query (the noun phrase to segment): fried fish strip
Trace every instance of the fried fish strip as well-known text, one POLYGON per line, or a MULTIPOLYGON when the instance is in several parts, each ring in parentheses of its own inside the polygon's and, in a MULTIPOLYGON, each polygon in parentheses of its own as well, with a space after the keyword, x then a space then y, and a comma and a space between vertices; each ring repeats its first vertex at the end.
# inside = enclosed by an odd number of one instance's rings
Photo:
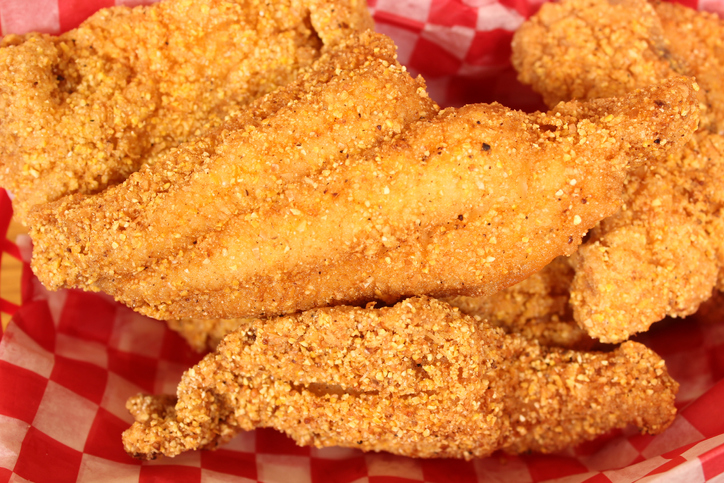
POLYGON ((514 36, 512 62, 522 82, 529 84, 542 95, 548 106, 574 99, 591 99, 618 96, 674 76, 683 75, 695 77, 700 87, 701 128, 724 136, 724 91, 720 81, 724 73, 724 56, 722 46, 724 35, 724 22, 712 13, 699 12, 676 3, 640 0, 567 0, 544 5, 538 13, 523 24, 514 36))
POLYGON ((652 6, 644 0, 565 0, 554 4, 544 4, 538 13, 525 22, 514 35, 511 60, 522 82, 530 85, 543 96, 545 103, 550 106, 573 99, 590 99, 612 97, 658 82, 676 74, 677 63, 670 53, 668 43, 664 36, 663 28, 652 6))
POLYGON ((571 288, 571 300, 575 317, 592 336, 608 342, 617 342, 648 329, 651 324, 668 316, 682 317, 692 314, 712 295, 712 291, 722 277, 724 264, 724 157, 724 138, 718 135, 698 133, 681 154, 641 172, 633 173, 625 187, 625 208, 593 230, 589 241, 571 257, 576 273, 571 288))
POLYGON ((119 182, 145 163, 152 163, 166 150, 220 125, 228 115, 262 95, 292 80, 300 68, 312 63, 324 45, 334 44, 351 30, 365 30, 373 24, 363 0, 282 0, 271 3, 258 0, 167 0, 151 6, 109 8, 99 11, 76 29, 58 36, 35 34, 5 36, 0 47, 0 184, 13 192, 15 215, 24 223, 29 208, 73 192, 92 193, 119 182))
MULTIPOLYGON (((272 170, 292 152, 309 165, 309 157, 324 159, 308 143, 334 132, 334 122, 320 131, 318 116, 331 116, 350 105, 361 106, 385 96, 373 96, 367 88, 346 95, 321 97, 325 102, 307 115, 290 108, 254 129, 243 126, 218 138, 224 141, 210 150, 203 139, 174 152, 176 161, 150 167, 118 186, 96 196, 68 198, 37 211, 31 235, 35 244, 33 268, 45 285, 53 289, 68 286, 107 292, 141 313, 160 319, 268 316, 341 303, 354 305, 381 298, 389 303, 411 295, 492 294, 542 268, 556 256, 573 252, 588 229, 617 209, 626 169, 687 139, 699 119, 691 81, 677 78, 670 82, 623 98, 561 104, 548 113, 527 114, 495 105, 470 105, 411 123, 399 135, 360 154, 350 153, 323 163, 318 170, 287 181, 272 170), (167 168, 188 163, 194 166, 172 183, 165 180, 167 168), (290 133, 283 127, 292 123, 296 130, 290 133)), ((323 148, 345 149, 325 138, 323 148)), ((411 95, 401 91, 392 97, 404 99, 411 95)))
POLYGON ((137 421, 122 435, 126 451, 137 458, 152 459, 160 455, 173 456, 192 449, 216 447, 241 431, 268 426, 284 432, 302 445, 355 447, 367 451, 386 451, 414 457, 484 457, 499 449, 513 453, 528 451, 553 452, 631 423, 648 433, 660 433, 674 420, 677 383, 667 375, 664 361, 640 343, 628 342, 611 353, 589 353, 542 347, 519 336, 505 335, 501 329, 483 324, 440 301, 424 298, 407 299, 392 307, 379 309, 338 306, 267 320, 259 320, 227 336, 217 349, 183 375, 176 398, 138 395, 126 403, 137 421))
POLYGON ((701 128, 690 142, 671 152, 668 158, 631 173, 625 187, 623 208, 592 231, 591 239, 571 258, 576 272, 571 288, 571 298, 575 320, 594 337, 606 342, 620 342, 667 316, 684 316, 692 313, 710 296, 714 285, 722 286, 724 259, 724 199, 721 194, 724 190, 724 138, 718 134, 724 114, 719 99, 723 91, 716 73, 724 69, 716 45, 721 44, 722 22, 709 15, 694 12, 679 6, 661 4, 653 7, 642 0, 611 2, 604 0, 574 0, 544 6, 515 36, 513 59, 523 81, 531 83, 551 104, 570 97, 593 98, 603 95, 621 95, 633 89, 681 73, 698 76, 700 103, 705 110, 701 128), (702 30, 704 38, 694 34, 684 42, 680 38, 693 29, 702 30), (664 22, 657 16, 657 12, 667 12, 664 22))

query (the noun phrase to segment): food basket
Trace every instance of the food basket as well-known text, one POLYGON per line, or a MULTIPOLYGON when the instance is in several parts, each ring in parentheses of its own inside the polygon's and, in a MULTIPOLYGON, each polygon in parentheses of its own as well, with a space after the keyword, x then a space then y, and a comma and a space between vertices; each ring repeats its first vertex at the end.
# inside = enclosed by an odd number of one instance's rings
MULTIPOLYGON (((281 433, 266 429, 243 433, 217 451, 199 451, 149 462, 133 461, 123 450, 120 434, 134 421, 124 406, 127 398, 138 393, 174 393, 182 372, 202 358, 163 323, 140 316, 104 295, 69 290, 49 293, 33 276, 28 263, 32 247, 28 236, 1 237, 3 282, 0 291, 0 309, 4 315, 0 343, 0 482, 145 482, 385 483, 564 482, 687 482, 724 481, 724 320, 706 320, 702 317, 661 321, 639 339, 665 358, 670 374, 682 385, 677 400, 679 413, 671 428, 657 436, 640 435, 632 428, 616 431, 559 454, 510 456, 501 453, 471 461, 439 459, 422 460, 341 448, 301 448, 281 433)), ((539 97, 517 81, 509 62, 511 37, 516 28, 541 6, 537 0, 369 0, 377 30, 392 37, 398 46, 399 60, 414 74, 424 75, 432 98, 445 106, 496 101, 515 109, 534 110, 543 107, 539 97)), ((99 8, 113 5, 109 0, 3 0, 0 4, 2 34, 35 31, 56 33, 71 29, 99 8)), ((10 194, 0 189, 0 231, 7 234, 12 216, 10 194)), ((724 13, 724 0, 685 1, 686 6, 724 13)), ((135 0, 117 0, 116 4, 135 5, 135 0)))

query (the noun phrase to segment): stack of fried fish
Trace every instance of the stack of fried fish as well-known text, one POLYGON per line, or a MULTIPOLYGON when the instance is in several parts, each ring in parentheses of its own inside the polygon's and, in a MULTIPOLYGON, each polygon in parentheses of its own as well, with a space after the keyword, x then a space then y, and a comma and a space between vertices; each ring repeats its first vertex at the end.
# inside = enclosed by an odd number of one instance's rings
POLYGON ((542 92, 551 110, 527 114, 497 104, 441 109, 427 96, 423 79, 413 79, 397 61, 393 41, 374 32, 364 3, 357 0, 198 1, 167 0, 151 7, 105 9, 63 36, 7 36, 0 47, 0 97, 6 117, 0 121, 1 183, 15 194, 14 207, 34 238, 33 270, 46 287, 102 291, 145 315, 167 321, 198 349, 214 351, 185 373, 176 395, 138 395, 127 403, 137 422, 122 437, 128 454, 145 459, 219 445, 242 430, 273 426, 302 444, 339 445, 419 457, 483 457, 494 450, 554 452, 632 423, 649 434, 663 431, 674 419, 677 384, 668 374, 663 360, 646 346, 625 339, 667 315, 689 315, 721 285, 720 159, 719 49, 707 32, 722 32, 720 20, 677 7, 636 1, 576 0, 545 6, 515 35, 514 62, 524 80, 542 92))

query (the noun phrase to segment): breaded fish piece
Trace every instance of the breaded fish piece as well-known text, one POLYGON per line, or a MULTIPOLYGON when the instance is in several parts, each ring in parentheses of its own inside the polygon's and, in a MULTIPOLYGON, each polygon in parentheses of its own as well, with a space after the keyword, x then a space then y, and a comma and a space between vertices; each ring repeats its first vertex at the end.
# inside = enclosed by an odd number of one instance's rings
POLYGON ((41 34, 7 35, 0 43, 0 183, 15 195, 14 208, 17 219, 27 224, 26 215, 31 206, 57 199, 69 193, 94 193, 121 181, 145 163, 153 163, 164 151, 222 124, 226 117, 256 98, 292 80, 301 67, 311 65, 325 45, 334 45, 352 30, 365 30, 373 26, 364 0, 280 0, 272 3, 259 0, 167 0, 151 6, 113 7, 99 11, 74 30, 58 36, 41 34))
POLYGON ((581 350, 590 350, 597 343, 575 322, 569 302, 570 294, 569 290, 574 272, 567 257, 559 257, 539 271, 520 282, 488 297, 455 296, 442 300, 459 309, 462 313, 503 329, 506 333, 516 334, 545 346, 553 346, 581 350))
POLYGON ((724 76, 724 22, 713 13, 701 12, 670 2, 648 2, 644 0, 565 0, 543 5, 538 13, 526 21, 514 35, 511 60, 522 82, 530 85, 541 94, 548 106, 574 99, 591 99, 618 96, 678 75, 695 77, 700 88, 699 95, 703 129, 724 135, 724 90, 721 80, 724 76))
POLYGON ((663 360, 642 344, 629 341, 611 353, 589 353, 542 347, 536 343, 479 322, 443 302, 423 297, 408 299, 392 307, 378 309, 338 306, 267 320, 259 320, 227 336, 217 349, 183 375, 176 397, 139 395, 128 400, 127 406, 137 421, 122 435, 126 452, 140 459, 153 459, 160 455, 173 456, 190 449, 214 448, 241 431, 268 426, 284 432, 301 445, 354 447, 367 451, 385 451, 413 457, 483 458, 499 448, 509 453, 558 451, 630 423, 651 434, 662 432, 675 418, 674 398, 679 385, 669 377, 663 360))
POLYGON ((652 84, 676 74, 677 61, 670 54, 668 41, 664 37, 663 27, 652 6, 645 0, 566 0, 542 5, 538 13, 527 20, 513 36, 511 60, 521 82, 529 84, 542 95, 548 107, 574 99, 590 99, 612 97, 652 84))
POLYGON ((593 230, 590 238, 572 258, 576 273, 570 290, 575 320, 593 336, 605 342, 620 342, 667 316, 687 316, 711 295, 714 285, 722 287, 724 260, 724 220, 722 216, 724 184, 724 138, 718 134, 724 114, 719 98, 722 94, 720 51, 722 22, 712 16, 669 4, 649 4, 641 0, 610 2, 603 0, 567 0, 560 3, 547 5, 515 34, 513 59, 522 81, 531 83, 552 104, 564 99, 619 95, 677 74, 696 75, 703 118, 700 129, 689 143, 671 151, 669 157, 632 172, 627 180, 622 209, 593 230), (660 18, 657 11, 667 14, 660 18))
MULTIPOLYGON (((383 133, 402 129, 400 134, 358 154, 329 139, 346 107, 363 106, 387 96, 353 81, 351 91, 329 96, 313 91, 312 95, 319 103, 306 111, 291 106, 279 111, 276 118, 220 130, 216 146, 204 138, 182 147, 165 161, 135 174, 125 183, 95 196, 73 196, 34 212, 32 236, 34 241, 33 269, 48 288, 75 287, 106 292, 138 311, 158 319, 254 317, 290 313, 315 307, 340 304, 356 305, 373 300, 392 302, 411 295, 489 295, 523 279, 558 256, 572 253, 588 229, 617 209, 627 169, 686 140, 699 121, 691 80, 678 79, 623 98, 561 104, 548 113, 527 114, 497 105, 468 105, 405 125, 384 113, 368 127, 383 133), (320 162, 296 178, 283 168, 276 174, 274 166, 291 163, 290 154, 301 167, 320 162)), ((424 94, 393 87, 390 111, 401 109, 401 101, 424 94)), ((380 73, 400 71, 386 60, 380 73)))

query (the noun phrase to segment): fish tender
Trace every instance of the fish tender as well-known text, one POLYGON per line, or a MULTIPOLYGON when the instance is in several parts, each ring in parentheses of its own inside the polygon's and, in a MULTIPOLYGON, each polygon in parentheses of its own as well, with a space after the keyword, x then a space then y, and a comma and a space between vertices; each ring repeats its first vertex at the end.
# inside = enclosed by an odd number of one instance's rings
MULTIPOLYGON (((369 123, 370 129, 384 132, 388 124, 402 129, 400 134, 358 154, 328 138, 335 133, 336 114, 351 106, 364 106, 387 96, 366 87, 335 97, 312 93, 322 104, 304 112, 294 106, 281 109, 274 119, 220 131, 215 146, 203 138, 174 152, 173 159, 142 170, 123 184, 95 196, 72 196, 36 211, 31 235, 34 241, 33 270, 48 288, 74 287, 104 291, 143 314, 159 319, 256 317, 276 315, 341 303, 352 305, 380 299, 390 302, 418 294, 438 296, 492 294, 527 277, 558 256, 573 252, 588 229, 618 208, 626 170, 686 140, 697 124, 698 114, 691 80, 677 79, 623 98, 561 104, 548 113, 527 114, 495 105, 474 105, 443 111, 405 126, 388 118, 369 123), (306 166, 320 159, 319 169, 295 178, 282 164, 306 166), (187 169, 182 176, 169 177, 169 171, 187 169)), ((395 90, 392 97, 421 96, 395 90)), ((398 100, 388 110, 400 109, 398 100)))
POLYGON ((0 185, 13 192, 15 214, 24 224, 30 207, 76 192, 94 193, 121 181, 145 163, 152 163, 165 151, 221 124, 226 117, 251 101, 292 80, 300 68, 311 64, 325 45, 333 45, 353 30, 366 30, 374 25, 363 0, 280 0, 272 3, 259 0, 167 0, 151 6, 115 7, 99 11, 74 30, 55 36, 42 34, 8 35, 0 42, 0 174, 0 185))
POLYGON ((538 12, 524 23, 513 36, 511 60, 521 82, 530 85, 541 94, 548 107, 574 99, 592 99, 618 96, 634 89, 657 83, 661 80, 675 75, 676 61, 671 57, 661 24, 652 6, 644 0, 566 0, 556 3, 544 4, 538 12))
POLYGON ((618 96, 678 75, 695 77, 700 87, 701 128, 724 136, 724 90, 720 82, 724 73, 724 57, 721 40, 724 36, 724 22, 714 14, 694 10, 675 3, 640 0, 565 0, 543 5, 538 13, 524 23, 513 37, 511 60, 522 82, 530 85, 541 94, 548 106, 574 99, 591 99, 618 96))
POLYGON ((661 24, 671 57, 676 59, 675 64, 678 73, 694 77, 701 88, 702 112, 702 128, 724 137, 724 87, 721 80, 724 76, 724 22, 714 13, 698 11, 675 3, 654 1, 653 5, 661 24))
POLYGON ((681 74, 695 75, 701 88, 698 93, 703 118, 700 128, 688 144, 681 143, 666 159, 631 172, 625 186, 623 208, 593 230, 590 238, 572 258, 575 271, 570 297, 575 319, 592 336, 606 342, 620 342, 667 316, 685 316, 695 312, 701 303, 710 297, 714 287, 724 287, 724 196, 724 171, 722 125, 724 114, 719 72, 724 72, 724 63, 718 48, 724 23, 713 16, 670 4, 649 4, 642 0, 611 2, 604 0, 567 0, 560 3, 547 5, 515 34, 513 60, 522 81, 531 83, 551 105, 565 99, 620 95, 639 87, 681 74))
POLYGON ((268 426, 284 432, 301 445, 354 447, 367 451, 385 451, 413 457, 481 458, 499 449, 512 453, 557 451, 631 423, 651 434, 662 432, 675 417, 674 399, 679 385, 669 377, 663 360, 640 343, 628 342, 610 353, 581 352, 545 347, 475 320, 443 302, 423 297, 408 299, 388 308, 331 307, 268 320, 259 320, 227 336, 217 349, 183 375, 176 397, 138 395, 126 403, 136 421, 122 436, 127 453, 142 459, 176 455, 187 450, 216 447, 241 431, 268 426))

